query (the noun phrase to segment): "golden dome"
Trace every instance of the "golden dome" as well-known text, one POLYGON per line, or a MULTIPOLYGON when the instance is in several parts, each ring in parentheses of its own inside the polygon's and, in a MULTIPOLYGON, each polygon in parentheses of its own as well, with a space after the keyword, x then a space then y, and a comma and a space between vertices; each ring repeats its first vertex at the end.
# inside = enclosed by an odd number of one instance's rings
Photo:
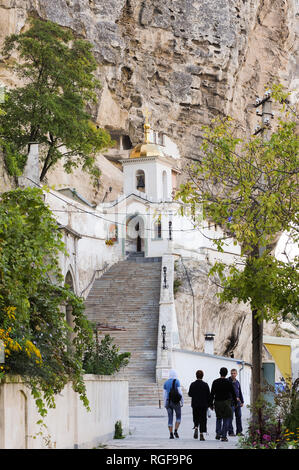
POLYGON ((142 143, 134 147, 130 154, 130 158, 137 158, 144 157, 159 156, 163 157, 164 155, 160 147, 157 145, 153 143, 142 143))
POLYGON ((164 155, 162 150, 159 145, 152 143, 151 144, 149 140, 150 130, 150 126, 148 122, 146 121, 144 125, 144 129, 145 133, 144 142, 134 147, 130 154, 130 158, 137 158, 146 157, 159 156, 163 157, 164 155))

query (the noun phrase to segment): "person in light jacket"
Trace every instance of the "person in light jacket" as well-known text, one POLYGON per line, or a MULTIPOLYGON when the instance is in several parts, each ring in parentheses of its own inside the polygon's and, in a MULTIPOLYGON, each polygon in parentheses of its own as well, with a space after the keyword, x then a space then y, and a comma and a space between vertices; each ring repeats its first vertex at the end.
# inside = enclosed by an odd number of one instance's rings
POLYGON ((179 439, 178 431, 181 421, 181 408, 183 405, 184 400, 180 382, 177 377, 177 373, 173 368, 169 372, 169 376, 168 380, 164 383, 163 390, 164 405, 167 411, 168 415, 168 426, 170 434, 170 439, 174 439, 174 436, 179 439), (178 392, 181 396, 181 399, 179 403, 173 403, 170 398, 169 395, 173 385, 174 380, 174 385, 178 392), (174 411, 176 416, 175 427, 174 434, 173 431, 173 419, 174 411))

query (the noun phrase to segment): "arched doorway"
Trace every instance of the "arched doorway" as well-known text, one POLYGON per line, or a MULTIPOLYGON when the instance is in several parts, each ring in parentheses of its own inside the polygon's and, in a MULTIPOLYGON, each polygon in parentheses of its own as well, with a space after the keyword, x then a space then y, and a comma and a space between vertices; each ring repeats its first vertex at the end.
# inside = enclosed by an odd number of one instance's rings
POLYGON ((144 235, 145 231, 144 222, 143 218, 137 214, 127 216, 126 221, 126 231, 125 248, 126 254, 136 253, 140 253, 145 251, 145 240, 144 235))

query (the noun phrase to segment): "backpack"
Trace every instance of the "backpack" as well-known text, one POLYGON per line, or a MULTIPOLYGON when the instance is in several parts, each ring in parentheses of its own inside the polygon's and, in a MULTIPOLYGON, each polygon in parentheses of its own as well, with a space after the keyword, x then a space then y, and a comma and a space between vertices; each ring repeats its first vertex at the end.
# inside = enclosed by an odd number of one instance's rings
POLYGON ((172 387, 169 393, 169 402, 171 402, 175 404, 177 404, 181 401, 182 397, 178 391, 177 387, 175 385, 176 379, 174 379, 172 385, 172 387))

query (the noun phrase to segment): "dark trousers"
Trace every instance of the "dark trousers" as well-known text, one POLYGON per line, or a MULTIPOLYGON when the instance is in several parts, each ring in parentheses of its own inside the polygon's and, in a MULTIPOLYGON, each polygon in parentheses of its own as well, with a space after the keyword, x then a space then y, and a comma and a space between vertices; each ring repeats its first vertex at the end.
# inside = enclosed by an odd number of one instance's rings
POLYGON ((229 422, 230 418, 216 418, 216 435, 220 436, 224 438, 227 437, 229 422))
POLYGON ((229 422, 229 426, 228 431, 230 433, 234 433, 233 426, 232 421, 233 423, 233 417, 235 414, 236 420, 236 434, 241 433, 242 431, 242 423, 241 416, 242 416, 241 412, 241 408, 238 404, 238 406, 232 406, 232 417, 229 422))
POLYGON ((198 427, 199 426, 200 433, 207 432, 207 408, 199 407, 194 407, 192 408, 193 412, 193 417, 194 427, 198 427))

